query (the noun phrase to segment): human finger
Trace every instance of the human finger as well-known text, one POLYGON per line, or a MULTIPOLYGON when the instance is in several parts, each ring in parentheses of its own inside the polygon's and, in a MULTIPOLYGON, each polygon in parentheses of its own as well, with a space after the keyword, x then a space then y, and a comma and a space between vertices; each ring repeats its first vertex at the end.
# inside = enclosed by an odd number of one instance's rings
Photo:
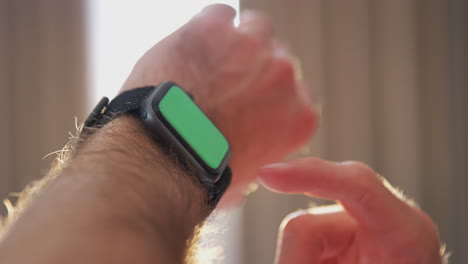
POLYGON ((259 40, 263 43, 268 45, 272 45, 272 41, 274 33, 273 26, 269 18, 261 13, 251 10, 246 10, 241 13, 240 18, 240 22, 238 28, 239 31, 251 36, 259 40))
POLYGON ((203 8, 202 11, 195 16, 194 19, 201 19, 215 21, 219 23, 226 23, 233 24, 233 19, 235 18, 236 14, 236 10, 232 7, 228 5, 224 4, 212 4, 203 8))
POLYGON ((315 158, 306 158, 285 163, 270 165, 259 170, 259 180, 267 187, 278 192, 293 193, 304 193, 333 200, 339 200, 352 216, 356 218, 359 223, 366 227, 376 230, 388 231, 388 229, 397 226, 403 222, 406 212, 409 212, 409 206, 393 195, 391 191, 386 188, 375 172, 368 167, 358 162, 352 162, 338 163, 322 160, 315 158))
POLYGON ((281 225, 276 258, 276 264, 290 264, 288 263, 302 264, 321 263, 320 260, 331 258, 337 255, 349 246, 354 236, 356 228, 356 221, 345 212, 344 212, 340 205, 332 205, 295 212, 287 216, 283 221, 281 225))

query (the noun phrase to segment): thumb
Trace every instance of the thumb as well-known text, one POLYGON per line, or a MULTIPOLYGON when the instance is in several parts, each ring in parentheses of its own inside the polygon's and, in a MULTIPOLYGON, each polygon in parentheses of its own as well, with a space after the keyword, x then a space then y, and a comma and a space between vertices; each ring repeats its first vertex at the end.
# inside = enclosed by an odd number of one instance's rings
POLYGON ((307 210, 293 213, 286 217, 281 225, 275 264, 288 264, 292 263, 299 264, 312 264, 321 263, 321 261, 336 256, 348 248, 354 236, 356 225, 355 221, 344 211, 340 205, 329 206, 314 208, 307 210))

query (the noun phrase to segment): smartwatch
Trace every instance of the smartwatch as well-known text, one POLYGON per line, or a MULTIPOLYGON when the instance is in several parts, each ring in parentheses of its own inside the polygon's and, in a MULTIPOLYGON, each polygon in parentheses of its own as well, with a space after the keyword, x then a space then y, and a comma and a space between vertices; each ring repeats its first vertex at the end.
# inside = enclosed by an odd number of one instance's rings
POLYGON ((133 89, 122 93, 111 101, 106 97, 102 98, 84 122, 83 131, 91 131, 91 128, 100 128, 110 121, 123 115, 132 115, 140 119, 158 144, 162 146, 164 150, 176 158, 186 172, 194 175, 207 191, 208 205, 215 207, 231 182, 231 173, 228 163, 231 157, 231 150, 228 140, 199 107, 195 103, 192 95, 186 92, 176 83, 168 81, 156 86, 150 86, 133 89))

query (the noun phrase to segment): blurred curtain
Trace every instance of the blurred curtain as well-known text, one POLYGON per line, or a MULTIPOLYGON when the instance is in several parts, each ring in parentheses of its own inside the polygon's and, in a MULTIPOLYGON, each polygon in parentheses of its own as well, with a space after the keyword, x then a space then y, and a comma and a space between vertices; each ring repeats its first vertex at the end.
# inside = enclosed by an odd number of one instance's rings
MULTIPOLYGON (((241 0, 241 9, 254 8, 268 13, 272 18, 278 35, 302 61, 303 76, 312 86, 321 106, 322 119, 320 131, 311 144, 309 154, 334 160, 359 160, 370 164, 393 184, 402 188, 406 194, 414 198, 438 223, 442 238, 453 253, 450 263, 468 263, 468 196, 465 189, 468 185, 467 152, 468 57, 467 52, 468 42, 466 28, 468 24, 468 3, 462 0, 437 1, 407 0, 378 1, 364 0, 344 1, 332 0, 241 0)), ((269 264, 273 262, 278 225, 287 213, 308 206, 311 200, 298 196, 286 196, 274 194, 260 188, 245 205, 243 215, 243 241, 244 263, 269 264)))
MULTIPOLYGON (((82 107, 86 97, 85 46, 85 18, 84 1, 78 0, 69 1, 53 0, 34 1, 30 0, 0 0, 0 152, 0 198, 6 198, 9 192, 19 191, 32 180, 42 177, 47 171, 53 158, 41 159, 47 154, 61 148, 67 140, 68 131, 75 132, 74 117, 78 116, 83 121, 82 107)), ((2 205, 0 212, 6 213, 2 205)))

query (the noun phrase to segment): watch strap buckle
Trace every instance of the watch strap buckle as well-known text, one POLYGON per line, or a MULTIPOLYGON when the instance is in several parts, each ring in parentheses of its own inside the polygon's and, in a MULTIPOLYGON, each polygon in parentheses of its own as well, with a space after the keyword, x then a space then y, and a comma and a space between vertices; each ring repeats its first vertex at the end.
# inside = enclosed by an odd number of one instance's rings
POLYGON ((84 127, 82 128, 87 129, 93 127, 97 122, 105 113, 107 109, 107 107, 109 103, 109 98, 105 97, 103 97, 94 108, 84 122, 84 127))

